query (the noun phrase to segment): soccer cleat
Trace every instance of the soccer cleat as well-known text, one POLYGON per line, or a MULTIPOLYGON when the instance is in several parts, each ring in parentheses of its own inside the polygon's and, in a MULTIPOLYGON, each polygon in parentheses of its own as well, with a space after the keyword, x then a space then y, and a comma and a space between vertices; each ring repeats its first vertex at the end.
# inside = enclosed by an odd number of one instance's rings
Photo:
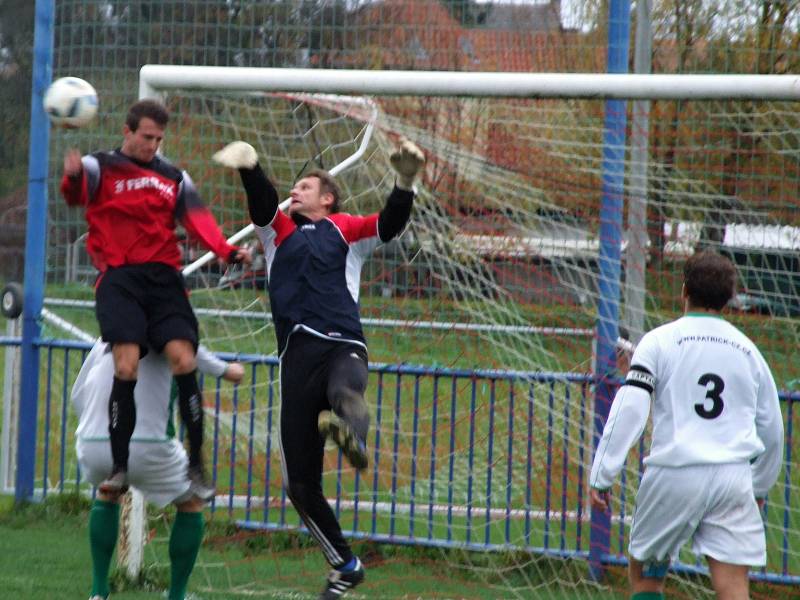
POLYGON ((110 596, 106 597, 100 596, 101 595, 96 595, 92 597, 88 600, 109 600, 110 598, 110 596))
POLYGON ((227 145, 212 156, 212 160, 223 166, 238 169, 243 168, 252 169, 257 164, 258 160, 257 153, 253 146, 246 142, 242 141, 234 141, 227 145))
POLYGON ((326 586, 321 593, 318 600, 336 600, 340 598, 350 590, 364 581, 365 575, 365 571, 362 564, 358 558, 356 558, 356 566, 352 571, 344 572, 334 569, 329 573, 326 586))
POLYGON ((321 411, 318 417, 318 428, 321 435, 325 438, 329 436, 340 449, 353 467, 359 470, 365 469, 368 465, 368 458, 365 443, 361 441, 356 433, 350 425, 331 411, 321 411))
POLYGON ((216 493, 215 487, 208 479, 201 463, 200 465, 189 466, 187 473, 190 483, 189 492, 205 502, 210 502, 214 497, 216 493))
POLYGON ((112 471, 111 475, 98 486, 98 490, 102 493, 107 495, 116 496, 123 494, 128 490, 129 486, 128 482, 127 471, 116 467, 112 471))

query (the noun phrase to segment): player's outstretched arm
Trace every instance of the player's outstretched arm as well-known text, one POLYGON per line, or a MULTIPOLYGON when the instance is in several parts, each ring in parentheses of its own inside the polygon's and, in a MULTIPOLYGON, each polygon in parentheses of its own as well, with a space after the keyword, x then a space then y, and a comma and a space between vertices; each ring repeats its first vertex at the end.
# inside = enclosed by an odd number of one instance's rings
POLYGON ((184 170, 179 185, 175 209, 175 217, 184 227, 191 238, 199 242, 206 248, 214 253, 222 262, 235 263, 243 262, 249 264, 251 260, 250 252, 245 249, 239 248, 228 243, 211 211, 205 206, 190 175, 184 170))
POLYGON ((198 370, 208 375, 215 377, 222 377, 228 367, 228 363, 218 358, 207 348, 201 344, 197 348, 197 352, 196 357, 198 370))
POLYGON ((233 383, 238 384, 243 380, 245 372, 244 367, 241 363, 237 362, 232 362, 227 364, 227 367, 223 376, 225 380, 233 383))
POLYGON ((200 344, 197 350, 197 361, 198 369, 202 372, 215 377, 221 377, 228 381, 235 383, 240 383, 244 376, 244 367, 239 362, 227 362, 218 358, 204 346, 200 344))
POLYGON ((268 179, 259 164, 257 154, 253 146, 243 141, 236 141, 230 143, 212 156, 212 160, 225 167, 238 169, 248 198, 248 207, 251 219, 254 224, 261 227, 267 226, 274 218, 278 209, 279 201, 276 189, 268 179))
POLYGON ((403 137, 400 144, 390 157, 391 164, 396 173, 396 185, 386 202, 385 206, 379 215, 378 224, 378 231, 381 241, 386 242, 400 234, 409 220, 414 196, 414 182, 425 161, 424 153, 413 143, 403 137))

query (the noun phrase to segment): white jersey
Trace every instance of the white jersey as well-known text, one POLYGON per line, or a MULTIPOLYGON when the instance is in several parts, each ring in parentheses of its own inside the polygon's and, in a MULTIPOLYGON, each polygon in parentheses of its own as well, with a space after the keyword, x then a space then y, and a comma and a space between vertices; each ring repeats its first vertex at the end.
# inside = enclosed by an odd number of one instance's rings
MULTIPOLYGON (((109 422, 108 407, 114 375, 113 357, 109 344, 98 340, 86 358, 72 388, 71 399, 79 420, 75 436, 84 441, 109 440, 109 422)), ((173 436, 171 396, 172 374, 165 356, 152 350, 139 362, 137 382, 134 391, 136 410, 136 422, 131 441, 169 441, 173 436)), ((216 377, 222 376, 227 368, 227 363, 215 357, 204 346, 199 346, 197 353, 198 370, 216 377)))
POLYGON ((749 338, 721 317, 706 313, 690 313, 646 334, 635 350, 625 384, 616 395, 595 459, 590 480, 591 485, 599 489, 607 489, 619 473, 628 451, 644 430, 649 410, 649 397, 653 396, 653 430, 651 448, 644 464, 668 467, 753 461, 753 488, 756 495, 762 498, 777 479, 782 457, 783 427, 776 385, 764 358, 749 338))

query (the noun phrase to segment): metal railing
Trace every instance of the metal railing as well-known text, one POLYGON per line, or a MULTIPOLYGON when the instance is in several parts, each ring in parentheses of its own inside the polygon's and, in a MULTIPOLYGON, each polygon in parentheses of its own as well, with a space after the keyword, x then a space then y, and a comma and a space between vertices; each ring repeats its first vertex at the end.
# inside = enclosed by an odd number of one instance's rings
MULTIPOLYGON (((328 453, 324 489, 348 536, 392 543, 460 548, 484 551, 523 551, 558 556, 588 558, 590 518, 586 482, 593 449, 593 378, 582 374, 450 369, 372 364, 369 397, 371 407, 370 466, 361 474, 346 467, 338 453, 328 453)), ((278 441, 278 362, 276 357, 219 355, 223 358, 242 360, 249 370, 243 385, 236 386, 213 379, 201 380, 209 422, 206 445, 218 494, 210 510, 224 512, 243 527, 274 530, 302 528, 281 486, 278 441)), ((74 490, 91 491, 81 477, 74 450, 75 417, 69 399, 72 383, 91 344, 60 340, 41 340, 43 389, 38 412, 36 489, 38 496, 74 490)), ((782 393, 786 444, 784 470, 766 508, 769 567, 751 574, 752 579, 788 584, 800 583, 796 522, 798 475, 792 470, 798 396, 782 393)), ((644 438, 630 456, 611 520, 610 546, 603 555, 606 564, 624 564, 634 490, 640 479, 646 442, 644 438)), ((702 571, 700 564, 676 563, 674 571, 702 571)), ((19 337, 0 337, 0 345, 18 346, 19 337)))

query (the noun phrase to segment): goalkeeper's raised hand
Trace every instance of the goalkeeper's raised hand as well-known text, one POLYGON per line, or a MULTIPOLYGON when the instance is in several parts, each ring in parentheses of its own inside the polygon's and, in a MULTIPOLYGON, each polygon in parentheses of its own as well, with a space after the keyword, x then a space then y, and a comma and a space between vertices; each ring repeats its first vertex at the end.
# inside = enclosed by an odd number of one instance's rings
POLYGON ((234 141, 227 145, 212 156, 213 161, 225 167, 237 169, 253 169, 256 165, 258 161, 257 153, 253 146, 246 142, 242 141, 234 141))
POLYGON ((393 168, 397 174, 397 187, 406 190, 412 190, 415 179, 425 162, 425 157, 422 151, 412 142, 406 138, 402 138, 399 147, 391 154, 390 159, 393 168))

